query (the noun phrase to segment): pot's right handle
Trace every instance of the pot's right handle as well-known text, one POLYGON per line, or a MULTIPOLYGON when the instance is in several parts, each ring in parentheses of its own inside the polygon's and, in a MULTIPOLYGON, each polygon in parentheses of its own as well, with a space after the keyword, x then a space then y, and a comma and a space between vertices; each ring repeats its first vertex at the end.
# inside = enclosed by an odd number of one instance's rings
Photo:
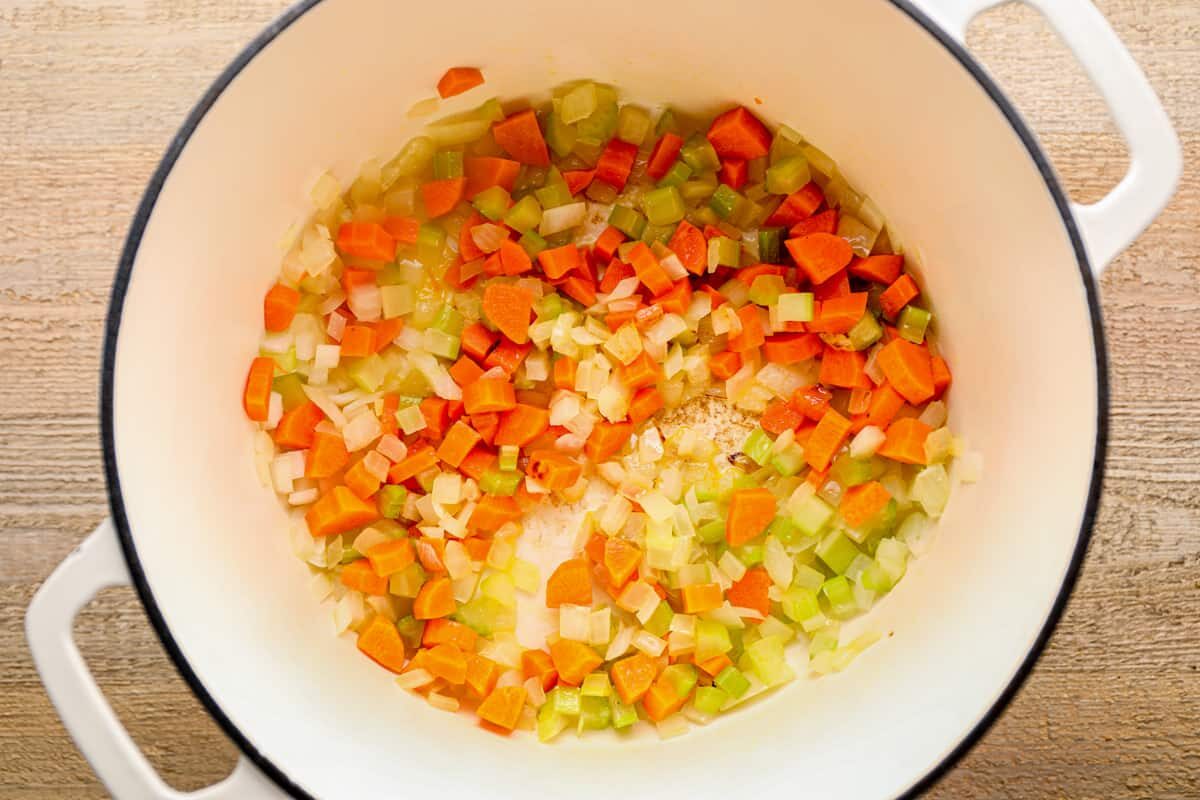
POLYGON ((60 564, 34 595, 26 615, 26 633, 33 659, 49 695, 73 739, 111 794, 120 800, 274 800, 283 795, 243 754, 232 773, 219 783, 196 792, 182 793, 166 785, 141 753, 105 699, 76 646, 72 628, 77 613, 103 588, 129 584, 130 576, 112 523, 106 520, 60 564))
MULTIPOLYGON (((1041 13, 1076 56, 1105 100, 1113 118, 1128 145, 1130 157, 1129 171, 1108 195, 1094 204, 1071 203, 1093 267, 1098 273, 1151 223, 1173 195, 1182 171, 1182 156, 1179 142, 1170 120, 1146 77, 1098 9, 1088 0, 1021 0, 1041 13)), ((1004 0, 917 0, 923 6, 929 8, 943 27, 961 42, 972 17, 1004 0)))

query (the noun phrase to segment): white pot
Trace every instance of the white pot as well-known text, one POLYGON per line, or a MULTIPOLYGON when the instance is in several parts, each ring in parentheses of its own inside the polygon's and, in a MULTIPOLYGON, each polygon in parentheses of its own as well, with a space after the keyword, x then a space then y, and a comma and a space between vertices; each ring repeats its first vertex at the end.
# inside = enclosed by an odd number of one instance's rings
POLYGON ((1084 0, 1034 0, 1094 77, 1131 149, 1131 171, 1107 199, 1086 208, 1069 204, 1031 133, 961 43, 968 20, 994 0, 927 0, 927 13, 898 0, 747 3, 612 0, 581 13, 556 1, 526 0, 515 14, 478 0, 448 6, 375 0, 305 0, 259 36, 207 93, 173 141, 137 212, 116 279, 105 347, 102 419, 112 518, 59 567, 30 606, 26 627, 42 679, 76 741, 114 796, 140 798, 178 797, 154 775, 97 690, 70 638, 72 616, 101 586, 132 581, 178 670, 246 756, 230 779, 195 795, 212 798, 319 797, 540 797, 568 786, 574 798, 763 796, 789 790, 811 797, 882 798, 913 793, 930 784, 975 742, 1016 692, 1059 616, 1085 550, 1099 492, 1107 409, 1105 356, 1094 275, 1162 210, 1180 174, 1179 148, 1168 121, 1141 73, 1097 11, 1084 0), (291 556, 279 504, 257 481, 239 392, 261 327, 261 296, 279 267, 279 235, 306 212, 308 185, 329 164, 345 178, 367 157, 390 151, 420 128, 406 113, 449 64, 482 65, 487 88, 443 104, 448 112, 476 104, 484 96, 517 97, 580 76, 609 81, 635 99, 704 110, 761 97, 755 113, 798 129, 837 160, 853 184, 874 197, 921 265, 955 372, 951 422, 985 458, 983 482, 956 495, 934 548, 869 619, 886 637, 840 675, 793 683, 772 697, 674 740, 601 736, 544 746, 528 735, 502 739, 415 700, 330 631, 328 613, 309 598, 307 571, 291 556))

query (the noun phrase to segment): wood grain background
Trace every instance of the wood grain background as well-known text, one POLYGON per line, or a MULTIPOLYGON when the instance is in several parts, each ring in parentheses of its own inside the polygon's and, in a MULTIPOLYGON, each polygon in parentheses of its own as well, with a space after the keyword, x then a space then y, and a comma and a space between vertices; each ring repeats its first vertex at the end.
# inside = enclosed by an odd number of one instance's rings
MULTIPOLYGON (((22 631, 24 609, 40 581, 106 513, 96 413, 101 331, 110 283, 127 226, 147 179, 183 116, 221 68, 284 4, 278 0, 5 0, 0 3, 0 567, 0 799, 106 797, 54 714, 29 658, 22 631)), ((939 798, 1200 798, 1200 305, 1200 172, 1200 3, 1165 0, 1104 0, 1099 3, 1162 97, 1183 141, 1187 168, 1177 196, 1156 224, 1106 272, 1102 284, 1113 381, 1112 428, 1104 502, 1079 586, 1044 658, 1007 713, 972 753, 930 795, 939 798)), ((199 789, 228 773, 236 753, 172 670, 131 590, 103 593, 78 620, 80 646, 113 705, 165 779, 180 789, 199 789)), ((969 42, 1030 119, 1075 200, 1095 200, 1117 182, 1126 167, 1126 152, 1093 88, 1038 15, 1022 6, 1005 6, 979 19, 969 42)))

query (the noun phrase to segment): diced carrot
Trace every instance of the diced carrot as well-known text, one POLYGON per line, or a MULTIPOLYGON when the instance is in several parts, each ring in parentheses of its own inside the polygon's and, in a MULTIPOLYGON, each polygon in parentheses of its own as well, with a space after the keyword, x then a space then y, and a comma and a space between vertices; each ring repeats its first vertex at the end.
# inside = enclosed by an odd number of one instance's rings
POLYGON ((849 272, 854 276, 886 285, 892 284, 901 274, 904 264, 904 255, 871 255, 864 258, 856 258, 849 266, 849 272))
POLYGON ((388 473, 388 480, 392 483, 401 483, 427 470, 437 466, 438 460, 434 450, 430 445, 424 444, 409 451, 407 456, 401 461, 393 464, 388 473))
POLYGON ((379 543, 370 548, 366 554, 376 574, 386 578, 405 569, 413 563, 416 557, 414 548, 411 540, 407 538, 402 538, 379 543))
POLYGON ((806 418, 803 414, 793 408, 789 403, 779 400, 775 400, 767 406, 758 422, 764 430, 773 435, 778 435, 787 430, 793 430, 803 424, 806 418))
POLYGON ((547 581, 546 588, 546 604, 548 608, 557 608, 564 604, 582 605, 590 606, 592 601, 592 589, 589 569, 586 560, 577 558, 564 561, 558 565, 547 581))
POLYGON ((789 234, 791 238, 800 238, 815 233, 835 234, 838 226, 838 212, 833 209, 829 209, 807 219, 801 221, 790 227, 789 234))
POLYGON ((338 250, 351 257, 372 261, 391 261, 396 255, 396 242, 381 224, 372 222, 347 222, 341 224, 338 230, 336 246, 338 250))
POLYGON ((906 417, 895 420, 888 426, 884 443, 877 449, 877 455, 904 463, 921 465, 926 463, 924 444, 927 437, 932 430, 929 426, 912 417, 906 417))
POLYGON ((809 219, 820 206, 824 200, 823 192, 815 182, 810 182, 804 186, 787 196, 781 204, 767 219, 764 224, 768 226, 776 226, 791 227, 809 219))
POLYGON ((477 708, 476 713, 484 721, 505 731, 510 731, 514 729, 520 719, 526 700, 526 692, 522 686, 506 686, 494 689, 477 708))
POLYGON ((770 612, 769 590, 772 582, 767 570, 759 565, 747 570, 741 579, 733 583, 725 594, 731 605, 738 607, 754 609, 766 617, 770 612))
POLYGON ((727 346, 729 350, 741 353, 756 349, 765 343, 765 331, 761 312, 758 306, 750 303, 737 310, 737 315, 741 323, 741 332, 728 334, 727 346))
POLYGON ((371 355, 374 351, 375 331, 369 324, 350 324, 344 329, 340 347, 340 356, 351 358, 359 358, 371 355))
POLYGON ((484 370, 477 365, 470 357, 464 354, 448 369, 451 376, 460 387, 466 387, 484 374, 484 370))
POLYGON ((707 268, 707 242, 700 230, 686 220, 682 220, 677 226, 667 246, 680 260, 688 271, 695 275, 703 275, 707 268))
POLYGON ((878 352, 877 362, 892 387, 911 404, 918 405, 931 398, 935 392, 931 361, 928 350, 924 347, 897 337, 878 352))
POLYGON ((562 173, 563 178, 571 195, 575 195, 587 188, 595 178, 597 170, 595 169, 587 170, 569 170, 562 173))
POLYGON ((465 475, 479 481, 486 472, 490 470, 498 458, 495 453, 481 446, 477 446, 464 458, 459 467, 460 471, 465 475))
POLYGON ((686 277, 676 282, 670 291, 653 298, 652 303, 661 307, 663 312, 684 315, 691 303, 692 295, 691 283, 686 277))
POLYGON ((918 296, 919 288, 911 276, 906 273, 898 278, 882 292, 879 299, 882 312, 890 319, 894 319, 906 305, 918 296))
POLYGON ((485 495, 478 501, 467 525, 472 529, 488 532, 494 532, 507 523, 518 521, 523 515, 515 500, 511 497, 491 495, 485 495))
POLYGON ((625 386, 632 390, 654 385, 661 379, 662 369, 658 362, 643 350, 631 363, 618 366, 618 374, 620 379, 625 386))
POLYGON ((654 682, 659 670, 655 659, 643 653, 639 652, 615 662, 610 669, 610 675, 614 688, 621 700, 627 704, 633 704, 642 699, 654 682))
POLYGON ((482 72, 476 67, 450 67, 437 82, 437 90, 440 97, 447 98, 458 95, 484 83, 482 72))
POLYGON ((630 402, 629 411, 629 418, 636 425, 649 418, 664 407, 664 399, 660 391, 655 386, 647 386, 637 391, 630 402))
POLYGON ((459 256, 465 261, 473 261, 484 258, 488 255, 475 244, 471 231, 477 226, 485 223, 486 219, 478 211, 473 209, 468 217, 463 222, 459 234, 459 256))
POLYGON ((442 643, 427 649, 426 669, 435 676, 444 680, 453 685, 461 685, 466 681, 467 659, 463 652, 457 645, 450 643, 442 643))
POLYGON ((445 399, 434 396, 430 396, 422 399, 418 405, 424 419, 426 427, 420 434, 426 438, 436 441, 440 440, 449 426, 448 403, 445 399))
MULTIPOLYGON (((500 245, 499 252, 503 274, 513 276, 522 274, 532 269, 532 260, 523 246, 510 239, 505 239, 500 245)), ((503 285, 501 284, 490 284, 489 288, 494 285, 503 285)), ((526 328, 529 323, 526 319, 526 328)))
POLYGON ((278 332, 287 330, 293 320, 301 298, 299 290, 277 283, 267 293, 264 298, 264 326, 267 331, 278 332))
POLYGON ((858 292, 825 300, 820 304, 820 310, 815 319, 807 324, 807 330, 816 333, 845 333, 850 331, 862 318, 866 312, 868 296, 866 292, 858 292))
POLYGON ((787 268, 781 265, 769 264, 764 263, 740 268, 734 274, 734 278, 747 286, 752 286, 756 278, 763 275, 772 275, 783 276, 787 273, 787 268))
POLYGON ((485 359, 499 340, 499 336, 489 330, 481 324, 477 322, 469 325, 464 328, 461 339, 461 348, 465 353, 478 361, 485 359))
POLYGON ((550 652, 557 673, 561 682, 570 686, 579 686, 585 677, 600 666, 604 659, 586 644, 568 639, 560 639, 550 645, 550 652))
POLYGON ((637 310, 625 310, 627 311, 610 312, 605 315, 604 320, 609 329, 615 332, 625 325, 636 322, 637 310))
POLYGON ((399 431, 398 422, 395 415, 399 407, 399 395, 389 392, 384 395, 382 399, 382 408, 380 418, 381 429, 384 435, 390 434, 394 435, 399 431))
POLYGON ((952 381, 952 376, 947 362, 940 356, 936 356, 931 359, 931 373, 934 389, 934 398, 940 398, 949 387, 952 381))
POLYGON ((584 452, 593 463, 598 463, 607 460, 621 450, 633 434, 634 427, 632 423, 623 422, 611 423, 602 420, 597 422, 585 444, 584 452))
POLYGON ((401 317, 384 319, 374 323, 373 352, 380 352, 393 343, 404 327, 404 322, 401 317))
POLYGON ((248 373, 243 396, 243 407, 250 420, 257 421, 267 421, 269 412, 270 398, 275 367, 275 362, 271 357, 259 357, 253 359, 248 373))
POLYGON ((713 375, 720 380, 727 380, 735 374, 742 367, 742 359, 740 354, 727 349, 709 358, 708 366, 713 375))
POLYGON ((382 224, 385 230, 396 242, 410 245, 416 243, 419 231, 420 221, 414 217, 408 216, 392 216, 384 219, 382 224))
POLYGON ((462 177, 429 181, 421 185, 422 198, 427 216, 432 219, 448 214, 462 201, 465 191, 466 179, 462 177))
POLYGON ((746 182, 748 175, 748 162, 744 159, 734 158, 722 159, 718 175, 720 182, 725 184, 736 190, 741 189, 746 182))
POLYGON ((763 532, 774 519, 776 512, 776 499, 770 491, 764 488, 734 490, 731 496, 726 527, 726 536, 729 546, 739 546, 754 539, 763 532))
POLYGON ((660 295, 666 293, 672 288, 673 284, 668 274, 648 247, 640 241, 629 252, 627 256, 640 282, 646 286, 653 295, 660 295))
POLYGON ((326 416, 315 403, 308 401, 285 412, 280 419, 273 434, 274 442, 280 447, 288 449, 299 449, 312 447, 314 440, 316 427, 326 416))
POLYGON ((714 119, 706 135, 716 152, 722 159, 735 158, 750 160, 763 157, 768 154, 772 136, 766 127, 744 107, 740 106, 721 114, 714 119))
POLYGON ((827 347, 821 361, 818 379, 822 385, 846 388, 870 388, 870 383, 864 372, 865 356, 861 351, 844 350, 827 347))
POLYGON ((647 163, 646 172, 648 176, 657 181, 663 178, 677 159, 683 144, 683 139, 676 134, 666 131, 653 147, 647 163))
POLYGON ((683 612, 690 614, 698 614, 718 608, 723 604, 723 594, 720 584, 714 583, 685 585, 681 590, 683 612))
POLYGON ((346 472, 344 478, 346 486, 360 498, 367 500, 373 496, 379 489, 381 481, 366 469, 363 458, 358 460, 346 472))
POLYGON ((829 391, 819 386, 813 386, 796 390, 791 399, 791 405, 812 421, 817 422, 822 418, 829 407, 832 397, 829 391))
POLYGON ((553 663, 550 653, 543 650, 532 649, 521 652, 520 664, 523 677, 527 679, 534 677, 538 678, 544 691, 548 691, 554 686, 558 679, 558 675, 553 663))
POLYGON ((607 144, 596 164, 596 179, 608 184, 618 191, 622 191, 625 187, 637 156, 638 148, 634 145, 614 137, 607 144))
POLYGON ((485 260, 482 266, 482 274, 489 276, 499 276, 504 274, 503 265, 498 251, 489 255, 485 260))
POLYGON ((724 653, 720 653, 702 661, 696 661, 695 663, 698 668, 711 677, 716 677, 726 668, 734 664, 728 655, 724 653))
POLYGON ((578 269, 582 264, 582 258, 578 247, 573 243, 569 243, 560 247, 544 250, 538 254, 538 261, 543 271, 547 277, 556 280, 565 276, 573 270, 578 269))
POLYGON ((448 616, 454 612, 456 607, 451 580, 447 577, 435 577, 426 581, 421 587, 413 603, 413 615, 416 619, 423 620, 435 619, 448 616))
POLYGON ((605 538, 602 558, 602 562, 611 586, 618 588, 623 587, 635 573, 642 559, 642 552, 640 548, 631 542, 614 537, 605 538))
POLYGON ((842 444, 850 430, 851 423, 830 407, 825 412, 809 437, 804 449, 806 462, 815 470, 825 470, 842 444))
POLYGON ((607 226, 593 244, 593 255, 599 259, 601 264, 607 264, 612 260, 616 253, 618 246, 625 241, 625 234, 613 226, 607 226))
POLYGON ((858 528, 869 522, 882 512, 892 495, 877 481, 869 481, 846 489, 839 504, 839 512, 847 524, 853 528, 858 528))
POLYGON ((447 573, 445 562, 445 540, 426 537, 414 539, 414 549, 420 563, 426 572, 433 573, 447 573))
POLYGON ((464 197, 469 201, 485 190, 494 186, 498 186, 511 193, 520 171, 520 162, 498 157, 484 156, 486 157, 466 157, 463 163, 466 182, 464 189, 464 197))
POLYGON ((799 238, 786 239, 785 245, 795 262, 814 284, 821 283, 846 266, 853 256, 853 251, 849 242, 839 236, 823 233, 815 233, 799 238))
POLYGON ((512 409, 501 414, 500 423, 494 441, 497 446, 508 445, 524 446, 549 428, 549 413, 547 409, 524 404, 518 402, 512 409))
POLYGON ((867 412, 867 424, 884 429, 890 424, 905 403, 904 399, 889 383, 885 382, 873 392, 867 412))
POLYGON ((582 474, 582 466, 567 455, 556 450, 540 449, 530 453, 526 474, 548 489, 559 490, 570 488, 577 482, 582 474))
POLYGON ((493 125, 492 132, 497 144, 519 162, 537 167, 549 167, 550 159, 546 143, 533 110, 528 109, 509 116, 493 125))
POLYGON ((361 499, 345 486, 335 486, 312 505, 306 513, 305 517, 310 533, 314 536, 325 536, 339 534, 362 526, 379 518, 379 514, 376 505, 361 499))
POLYGON ((790 333, 770 336, 765 338, 763 346, 763 356, 768 362, 782 364, 794 364, 802 362, 814 357, 824 349, 823 341, 817 335, 810 333, 790 333))
POLYGON ((576 360, 568 356, 560 356, 554 361, 553 372, 553 379, 555 387, 559 389, 574 390, 578 363, 576 360))
POLYGON ((467 667, 465 679, 466 686, 476 697, 484 698, 490 694, 495 688, 501 672, 499 665, 494 661, 486 657, 470 652, 467 656, 467 667))
POLYGON ((306 455, 305 478, 322 479, 329 478, 343 468, 349 462, 349 457, 342 435, 335 433, 317 431, 314 436, 313 442, 306 455))
POLYGON ((686 701, 687 697, 681 697, 676 693, 673 685, 660 677, 652 685, 642 699, 642 704, 648 718, 654 722, 658 722, 680 710, 686 701))
POLYGON ((377 614, 370 618, 358 633, 357 648, 377 663, 395 673, 401 672, 405 664, 405 647, 396 625, 382 615, 377 614))
POLYGON ((510 381, 499 378, 482 378, 463 388, 463 400, 468 414, 472 415, 490 412, 508 411, 515 407, 516 403, 514 387, 510 381))
POLYGON ((574 274, 564 280, 561 286, 562 292, 586 307, 594 306, 597 301, 596 291, 594 282, 574 274))
MULTIPOLYGON (((821 283, 817 284, 812 287, 814 298, 818 303, 837 298, 843 298, 852 293, 847 269, 842 269, 821 283)), ((822 317, 819 305, 815 312, 818 320, 822 317)), ((810 322, 807 330, 814 330, 810 322)))
POLYGON ((379 575, 374 571, 368 559, 360 558, 345 565, 342 569, 340 580, 342 584, 351 589, 370 595, 383 595, 387 593, 388 587, 388 578, 379 575))
POLYGON ((475 445, 481 441, 481 435, 463 421, 459 420, 450 427, 437 449, 436 454, 443 461, 453 467, 458 468, 475 445))

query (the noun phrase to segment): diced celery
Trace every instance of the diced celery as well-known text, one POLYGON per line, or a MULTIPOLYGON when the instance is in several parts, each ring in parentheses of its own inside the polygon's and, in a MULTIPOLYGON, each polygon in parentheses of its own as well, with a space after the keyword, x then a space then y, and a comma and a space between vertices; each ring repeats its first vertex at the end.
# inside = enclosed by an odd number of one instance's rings
POLYGON ((581 694, 578 688, 573 688, 558 684, 547 696, 547 704, 552 706, 558 713, 570 716, 577 716, 581 709, 581 694))
POLYGON ((694 171, 699 172, 718 169, 720 165, 720 160, 715 150, 709 141, 701 134, 695 133, 686 140, 680 151, 680 158, 690 166, 694 171))
POLYGON ((773 194, 790 195, 810 182, 810 171, 807 159, 802 155, 792 155, 777 162, 767 169, 765 184, 767 191, 773 194))
POLYGON ((514 204, 505 214, 503 218, 506 225, 521 233, 537 227, 542 217, 542 209, 535 197, 531 195, 526 195, 514 204))
POLYGON ((795 523, 788 516, 777 516, 770 524, 767 529, 767 535, 776 537, 785 547, 793 545, 803 538, 803 534, 799 530, 795 523))
POLYGON ((517 558, 513 562, 510 570, 515 587, 519 590, 528 594, 532 594, 536 592, 540 582, 540 573, 536 565, 530 562, 517 558))
POLYGON ((649 222, 653 225, 661 226, 670 225, 678 222, 684 218, 686 210, 683 200, 676 186, 665 186, 648 192, 642 196, 641 201, 643 210, 649 222))
POLYGON ((492 186, 476 195, 471 204, 485 217, 492 221, 500 221, 508 209, 511 201, 508 191, 500 186, 492 186))
MULTIPOLYGON (((705 201, 712 196, 717 187, 716 181, 694 179, 686 181, 678 187, 686 203, 691 206, 705 201)), ((693 214, 696 218, 696 224, 700 226, 707 224, 715 224, 721 220, 709 206, 705 205, 694 210, 693 214)))
POLYGON ((698 619, 695 626, 695 656, 698 661, 704 661, 733 649, 727 626, 713 620, 698 619))
POLYGON ((619 729, 629 727, 638 721, 638 717, 636 708, 623 702, 617 694, 613 693, 608 697, 612 714, 612 724, 614 728, 619 729))
POLYGON ((612 686, 608 674, 604 672, 594 672, 585 677, 580 687, 582 696, 587 697, 608 697, 612 692, 612 686))
POLYGON ((670 684, 677 696, 683 698, 688 697, 696 686, 698 678, 697 670, 693 665, 686 663, 678 663, 667 666, 660 674, 660 679, 670 684))
POLYGON ((398 519, 403 509, 407 496, 407 490, 404 486, 392 484, 382 486, 377 495, 378 508, 382 517, 389 519, 398 519))
POLYGON ((851 329, 847 334, 851 345, 856 350, 863 350, 871 346, 882 337, 883 331, 874 314, 869 309, 864 315, 851 329))
POLYGON ((818 591, 825 579, 824 574, 819 570, 806 564, 801 565, 797 565, 793 579, 793 584, 814 591, 818 591))
POLYGON ((809 653, 810 659, 824 652, 829 652, 837 650, 838 640, 838 634, 834 631, 820 631, 811 636, 809 647, 809 653))
POLYGON ((668 132, 675 132, 676 128, 676 121, 674 113, 670 108, 665 108, 659 117, 655 125, 655 135, 660 136, 668 132))
POLYGON ((518 242, 532 259, 534 258, 549 246, 546 240, 534 230, 528 230, 519 238, 518 242))
POLYGON ((429 352, 444 359, 453 360, 458 358, 461 342, 460 337, 451 335, 432 327, 426 329, 423 333, 423 346, 429 352))
POLYGON ((813 320, 814 310, 814 295, 810 292, 787 292, 779 295, 777 306, 777 316, 780 322, 806 322, 813 320))
POLYGON ((798 503, 793 503, 790 508, 792 521, 800 531, 809 536, 816 536, 822 531, 833 515, 834 510, 820 498, 810 494, 798 503))
POLYGON ((466 603, 460 604, 453 616, 456 620, 469 627, 481 636, 489 636, 498 631, 515 631, 516 621, 515 610, 490 597, 478 596, 466 603))
POLYGON ((544 742, 552 740, 568 727, 570 721, 566 716, 557 711, 552 703, 547 702, 538 709, 536 728, 539 741, 544 742))
POLYGON ((410 314, 415 310, 416 302, 412 285, 389 285, 381 287, 382 311, 385 318, 390 319, 410 314))
POLYGON ((782 228, 771 227, 759 229, 757 239, 759 258, 760 263, 775 264, 780 263, 781 255, 782 228))
POLYGON ((298 363, 295 347, 293 346, 283 353, 263 352, 260 351, 260 355, 272 358, 275 362, 278 369, 284 373, 290 373, 296 370, 298 363))
POLYGON ((890 499, 881 511, 857 529, 847 529, 847 535, 861 543, 865 542, 870 550, 872 541, 878 537, 890 533, 896 526, 899 506, 894 499, 890 499))
POLYGON ((438 311, 431 324, 433 328, 456 337, 461 335, 465 325, 465 320, 462 314, 452 306, 448 305, 444 305, 438 311))
POLYGON ((740 243, 728 237, 721 236, 709 239, 708 246, 707 263, 710 270, 720 266, 739 267, 741 251, 740 243))
POLYGON ((709 199, 709 207, 722 219, 728 219, 734 212, 737 207, 744 199, 737 191, 725 184, 720 184, 709 199))
POLYGON ((779 452, 772 455, 769 461, 769 465, 782 475, 790 477, 798 474, 806 464, 803 449, 796 445, 792 445, 779 452))
POLYGON ((693 175, 693 170, 684 161, 676 160, 664 175, 657 183, 657 187, 674 186, 678 187, 682 185, 693 175))
POLYGON ((558 105, 559 113, 564 123, 569 124, 575 124, 591 116, 596 110, 599 100, 596 84, 589 81, 577 85, 565 94, 558 105))
POLYGON ((739 669, 732 665, 727 667, 718 674, 714 680, 715 685, 731 697, 735 699, 741 698, 750 688, 750 682, 739 669))
POLYGON ((580 703, 580 713, 577 725, 577 733, 586 730, 599 730, 609 727, 612 719, 611 706, 606 697, 581 696, 580 703))
POLYGON ((924 341, 925 335, 932 316, 929 311, 912 305, 906 305, 900 314, 897 325, 897 331, 901 337, 913 343, 920 344, 924 341))
POLYGON ((574 127, 563 122, 559 113, 555 112, 547 116, 545 122, 545 137, 547 144, 560 159, 570 154, 576 144, 577 133, 574 127))
POLYGON ((798 586, 791 586, 784 591, 781 601, 781 607, 785 616, 793 622, 800 623, 821 613, 818 597, 814 590, 798 586))
POLYGON ((855 558, 861 553, 853 542, 841 531, 834 530, 817 544, 815 551, 817 556, 834 572, 840 575, 845 572, 855 558))
POLYGON ((855 486, 869 481, 881 474, 883 467, 883 463, 873 458, 863 459, 854 459, 845 453, 837 457, 830 468, 829 477, 838 483, 844 488, 855 486))
POLYGON ((640 238, 645 244, 652 245, 657 242, 666 245, 670 240, 676 228, 676 223, 664 225, 658 225, 650 224, 646 225, 640 238))
POLYGON ((724 540, 726 535, 726 527, 724 519, 718 519, 704 524, 698 527, 696 531, 698 537, 703 542, 707 544, 714 544, 724 540))
POLYGON ((785 660, 784 643, 781 637, 772 635, 761 638, 747 647, 745 653, 748 657, 750 666, 758 677, 768 686, 775 686, 793 680, 795 674, 785 660))
POLYGON ((396 627, 402 638, 409 647, 414 649, 420 646, 425 625, 423 621, 415 619, 411 614, 400 619, 396 623, 396 627))
POLYGON ((894 582, 891 576, 878 562, 873 560, 871 564, 864 569, 860 577, 860 581, 863 587, 872 591, 880 593, 888 591, 894 586, 894 582))
POLYGON ((281 395, 284 411, 289 411, 308 402, 308 398, 303 389, 304 382, 299 374, 289 373, 274 378, 272 382, 272 391, 277 392, 281 395))
POLYGON ((693 702, 696 709, 704 714, 715 715, 719 713, 725 702, 729 699, 729 695, 719 688, 712 686, 702 686, 697 688, 693 702))
POLYGON ((415 598, 424 582, 426 575, 420 564, 414 562, 404 569, 390 576, 388 589, 390 593, 399 597, 410 598, 415 598))
POLYGON ((912 498, 921 505, 929 516, 935 517, 940 516, 949 498, 950 488, 949 476, 943 465, 935 464, 922 469, 913 480, 911 492, 912 498))
POLYGON ((417 239, 417 246, 418 258, 426 269, 432 269, 442 264, 446 235, 444 230, 439 226, 429 223, 425 223, 420 226, 417 239))
POLYGON ((514 495, 524 476, 522 473, 497 470, 488 470, 480 479, 479 485, 482 492, 503 496, 509 496, 514 495))
POLYGON ((619 109, 616 133, 618 139, 640 147, 649 133, 652 125, 649 113, 641 107, 630 105, 625 105, 619 109))
POLYGON ((618 117, 618 108, 616 100, 616 92, 610 87, 597 85, 596 89, 597 95, 597 102, 595 110, 587 117, 575 124, 579 139, 596 143, 602 145, 613 137, 617 127, 618 117))
POLYGON ((381 386, 387 374, 387 364, 377 353, 366 357, 351 360, 346 369, 349 376, 359 388, 366 392, 374 392, 381 386))
POLYGON ((569 309, 561 296, 556 293, 550 293, 543 296, 536 301, 534 307, 537 318, 541 321, 548 320, 556 318, 569 309))
POLYGON ((633 239, 639 239, 646 225, 646 219, 638 212, 629 206, 615 205, 610 213, 608 223, 633 239))
POLYGON ((463 152, 454 150, 443 150, 436 153, 433 159, 433 174, 435 180, 458 178, 463 176, 463 152))
POLYGON ((748 435, 742 446, 742 452, 757 464, 763 466, 768 462, 773 441, 767 433, 760 427, 757 427, 748 435))
POLYGON ((749 296, 750 302, 763 306, 774 305, 787 287, 783 277, 778 275, 765 274, 756 276, 750 287, 749 296))
POLYGON ((799 133, 787 126, 781 126, 776 132, 770 147, 769 160, 772 165, 785 159, 802 153, 803 139, 799 133))
POLYGON ((665 636, 668 632, 671 620, 674 616, 674 612, 666 601, 661 601, 650 617, 643 626, 645 630, 656 636, 661 637, 665 636))
POLYGON ((544 209, 566 205, 574 201, 569 189, 565 183, 561 182, 546 185, 534 192, 534 196, 544 209))
POLYGON ((516 471, 517 467, 519 452, 519 447, 515 445, 504 445, 499 448, 498 465, 500 470, 509 472, 516 471))
POLYGON ((846 617, 855 613, 859 609, 854 597, 853 590, 848 579, 843 575, 839 575, 826 581, 822 586, 821 591, 829 602, 834 615, 840 617, 846 617))

